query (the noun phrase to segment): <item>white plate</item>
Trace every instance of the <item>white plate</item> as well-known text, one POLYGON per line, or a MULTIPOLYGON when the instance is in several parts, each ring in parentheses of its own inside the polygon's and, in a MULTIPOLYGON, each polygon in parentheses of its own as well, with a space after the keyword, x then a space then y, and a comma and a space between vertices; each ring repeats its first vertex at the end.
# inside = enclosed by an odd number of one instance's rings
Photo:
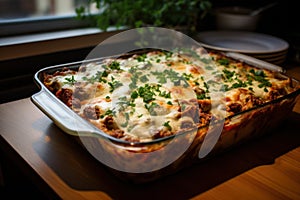
POLYGON ((246 53, 251 54, 249 53, 261 54, 274 53, 286 50, 288 49, 289 45, 285 40, 270 35, 259 33, 250 32, 244 31, 206 31, 204 32, 199 32, 195 37, 196 40, 202 44, 204 48, 214 49, 216 50, 237 52, 242 53, 246 53))
POLYGON ((248 54, 258 58, 265 59, 277 57, 285 56, 287 55, 287 51, 281 51, 281 52, 269 54, 248 54))

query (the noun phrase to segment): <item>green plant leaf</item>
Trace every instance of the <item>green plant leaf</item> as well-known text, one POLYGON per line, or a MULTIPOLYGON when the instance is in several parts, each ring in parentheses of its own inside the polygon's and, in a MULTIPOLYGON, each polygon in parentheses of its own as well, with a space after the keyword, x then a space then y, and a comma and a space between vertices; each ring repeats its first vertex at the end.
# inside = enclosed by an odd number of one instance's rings
POLYGON ((170 27, 185 26, 189 29, 195 29, 199 20, 203 19, 212 7, 212 0, 179 0, 177 1, 161 0, 93 0, 88 0, 86 5, 75 8, 77 18, 82 20, 87 18, 92 21, 102 30, 106 31, 109 26, 118 26, 116 27, 126 26, 134 28, 149 25, 170 27), (90 7, 95 7, 99 11, 97 14, 91 13, 90 7))

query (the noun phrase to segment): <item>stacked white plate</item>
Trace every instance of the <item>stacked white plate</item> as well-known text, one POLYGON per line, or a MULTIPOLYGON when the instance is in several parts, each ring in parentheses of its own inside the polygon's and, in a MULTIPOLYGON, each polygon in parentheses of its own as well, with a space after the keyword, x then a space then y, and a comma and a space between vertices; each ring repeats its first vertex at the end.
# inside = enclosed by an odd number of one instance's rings
POLYGON ((194 38, 205 48, 216 50, 234 52, 242 53, 268 62, 276 65, 280 65, 284 63, 286 59, 288 51, 289 45, 286 41, 280 38, 273 36, 265 34, 252 32, 242 31, 206 31, 200 32, 194 38))

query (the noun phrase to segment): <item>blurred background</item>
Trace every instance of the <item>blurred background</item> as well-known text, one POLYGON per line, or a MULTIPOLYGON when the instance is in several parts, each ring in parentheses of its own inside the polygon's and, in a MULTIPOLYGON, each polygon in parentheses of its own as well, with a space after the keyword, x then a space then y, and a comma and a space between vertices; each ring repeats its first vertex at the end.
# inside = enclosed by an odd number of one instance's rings
MULTIPOLYGON (((79 20, 75 20, 76 14, 75 9, 82 5, 87 5, 88 0, 0 0, 0 46, 4 52, 6 47, 1 41, 6 41, 6 37, 11 37, 13 41, 15 36, 22 36, 26 34, 37 33, 49 33, 55 31, 73 30, 74 29, 87 27, 88 23, 79 23, 79 20), (38 24, 31 24, 31 22, 42 22, 53 20, 51 24, 40 23, 38 24)), ((298 10, 297 1, 289 0, 211 0, 212 8, 198 26, 197 31, 215 30, 219 28, 216 23, 216 10, 223 7, 238 6, 254 10, 269 4, 276 3, 275 5, 261 13, 254 30, 251 31, 277 36, 287 41, 290 45, 289 49, 287 62, 298 66, 300 62, 300 27, 297 22, 300 18, 300 13, 298 10)), ((94 46, 89 46, 84 48, 52 52, 51 53, 5 60, 0 60, 0 64, 2 71, 0 77, 1 89, 0 87, 1 102, 9 101, 30 96, 38 90, 32 79, 34 73, 40 68, 58 64, 72 62, 84 59, 94 46), (7 85, 11 86, 8 89, 7 85)), ((90 7, 92 11, 97 9, 90 7)))
MULTIPOLYGON (((294 43, 299 43, 298 39, 299 35, 300 25, 291 23, 300 19, 298 8, 296 4, 297 1, 289 0, 280 0, 276 1, 272 0, 211 0, 212 8, 213 8, 202 23, 200 29, 203 30, 216 28, 214 11, 218 8, 232 6, 238 6, 252 9, 256 9, 272 3, 276 3, 276 5, 261 13, 261 16, 259 22, 255 31, 259 32, 268 33, 286 38, 294 43)), ((37 18, 42 17, 58 17, 75 15, 75 8, 87 4, 87 0, 0 0, 0 24, 9 20, 37 18)))

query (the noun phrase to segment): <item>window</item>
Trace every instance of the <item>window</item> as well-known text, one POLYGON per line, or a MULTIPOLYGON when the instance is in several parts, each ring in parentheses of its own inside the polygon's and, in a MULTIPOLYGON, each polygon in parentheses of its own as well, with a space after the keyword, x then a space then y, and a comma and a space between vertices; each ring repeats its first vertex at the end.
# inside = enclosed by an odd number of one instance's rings
POLYGON ((78 20, 76 19, 75 8, 87 2, 87 0, 0 0, 0 36, 8 36, 29 33, 47 31, 58 30, 82 27, 90 25, 87 22, 78 20))

